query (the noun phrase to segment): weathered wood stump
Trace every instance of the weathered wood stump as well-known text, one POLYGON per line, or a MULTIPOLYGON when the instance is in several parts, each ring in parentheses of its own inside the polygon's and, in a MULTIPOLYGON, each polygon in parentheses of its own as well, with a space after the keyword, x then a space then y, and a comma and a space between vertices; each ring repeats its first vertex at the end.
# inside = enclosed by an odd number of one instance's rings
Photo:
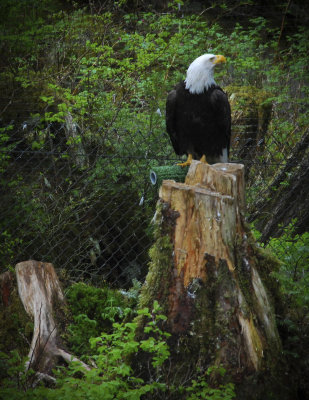
MULTIPOLYGON (((79 361, 78 359, 64 350, 58 332, 58 327, 54 317, 65 303, 64 296, 56 273, 52 264, 35 261, 30 260, 16 264, 16 273, 19 296, 28 315, 32 317, 34 322, 34 330, 26 367, 31 368, 36 371, 38 380, 42 379, 53 382, 54 378, 50 375, 52 370, 58 363, 61 358, 68 363, 72 361, 79 361)), ((88 366, 80 361, 85 368, 89 370, 88 366)))
POLYGON ((249 377, 258 376, 264 371, 273 369, 276 361, 280 359, 281 345, 276 325, 271 293, 272 280, 269 275, 272 269, 278 266, 276 261, 256 246, 250 232, 245 226, 244 217, 245 200, 244 191, 244 166, 237 164, 223 164, 209 165, 194 161, 190 167, 184 184, 169 180, 163 181, 160 191, 156 217, 155 243, 150 252, 151 260, 149 272, 140 297, 140 307, 151 306, 155 299, 159 301, 168 320, 167 330, 171 332, 171 349, 174 354, 174 369, 179 372, 180 368, 194 371, 198 366, 202 371, 213 365, 223 365, 228 371, 234 382, 243 382, 249 377))

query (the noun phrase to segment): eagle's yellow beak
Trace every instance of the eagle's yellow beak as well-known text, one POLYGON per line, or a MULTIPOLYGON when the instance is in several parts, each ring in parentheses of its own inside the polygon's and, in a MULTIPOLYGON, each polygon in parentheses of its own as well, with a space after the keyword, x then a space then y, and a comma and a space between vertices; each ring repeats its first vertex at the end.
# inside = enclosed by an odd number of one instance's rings
POLYGON ((222 55, 217 55, 216 54, 215 59, 213 62, 214 64, 225 63, 226 63, 226 57, 225 57, 222 55))

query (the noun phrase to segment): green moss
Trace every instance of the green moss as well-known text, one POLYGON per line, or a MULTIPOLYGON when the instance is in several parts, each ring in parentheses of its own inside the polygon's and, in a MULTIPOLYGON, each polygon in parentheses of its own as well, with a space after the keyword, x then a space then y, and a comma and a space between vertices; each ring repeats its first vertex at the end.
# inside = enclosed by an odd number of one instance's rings
MULTIPOLYGON (((67 298, 71 322, 67 327, 63 326, 65 333, 63 336, 64 339, 75 354, 79 355, 90 354, 90 349, 89 338, 98 336, 103 332, 111 332, 113 321, 120 321, 124 316, 126 307, 134 307, 136 300, 132 297, 123 295, 120 291, 108 287, 98 288, 81 282, 73 285, 68 289, 67 298)), ((61 321, 67 321, 68 317, 68 312, 63 308, 61 321)))
POLYGON ((173 210, 171 210, 168 204, 161 201, 159 201, 157 205, 156 216, 156 225, 154 233, 155 241, 149 252, 150 258, 149 269, 146 280, 141 292, 139 300, 139 308, 151 307, 154 300, 157 299, 162 308, 164 314, 167 312, 167 308, 168 294, 173 263, 173 249, 172 236, 175 222, 176 214, 173 210))
POLYGON ((115 306, 124 307, 128 305, 127 301, 119 291, 112 289, 107 286, 100 288, 85 284, 85 283, 80 282, 71 286, 68 290, 66 296, 70 309, 73 315, 86 314, 91 319, 99 321, 102 317, 102 314, 105 310, 107 306, 115 306))
MULTIPOLYGON (((176 220, 179 214, 171 209, 169 204, 160 199, 157 203, 154 233, 155 242, 149 251, 150 259, 149 268, 147 276, 139 297, 138 310, 147 307, 151 310, 154 300, 157 300, 162 309, 162 314, 169 316, 168 315, 168 308, 169 290, 172 279, 172 272, 174 263, 173 256, 173 237, 176 220)), ((142 328, 145 322, 143 316, 139 316, 135 319, 138 325, 138 335, 142 334, 142 328)))
POLYGON ((168 288, 169 279, 171 268, 171 261, 172 263, 171 255, 173 250, 171 240, 170 242, 170 237, 166 235, 158 239, 153 247, 151 248, 149 253, 151 258, 151 261, 149 265, 149 270, 146 282, 146 285, 142 291, 141 300, 146 291, 148 296, 153 299, 155 293, 160 294, 163 299, 166 299, 166 291, 168 288))

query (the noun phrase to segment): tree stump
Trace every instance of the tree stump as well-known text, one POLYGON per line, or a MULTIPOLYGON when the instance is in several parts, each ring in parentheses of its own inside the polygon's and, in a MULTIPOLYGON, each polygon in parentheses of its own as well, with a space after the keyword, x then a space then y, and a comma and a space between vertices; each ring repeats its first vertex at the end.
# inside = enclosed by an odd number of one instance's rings
POLYGON ((155 299, 159 301, 168 320, 167 330, 172 333, 171 346, 175 364, 171 370, 184 370, 184 376, 198 367, 203 371, 212 365, 223 365, 228 371, 234 382, 243 382, 250 376, 258 376, 267 370, 273 373, 275 361, 281 358, 281 344, 276 325, 271 293, 273 281, 268 274, 278 266, 278 262, 258 248, 244 222, 245 197, 244 192, 244 166, 239 164, 221 164, 209 165, 193 160, 184 184, 169 180, 164 180, 159 193, 160 197, 155 218, 156 224, 155 243, 150 252, 151 261, 148 275, 140 297, 140 307, 151 306, 155 299))
POLYGON ((64 296, 56 273, 52 264, 35 261, 30 260, 16 264, 16 273, 19 296, 28 315, 32 317, 34 322, 34 330, 26 367, 35 370, 38 380, 42 379, 53 382, 54 378, 50 375, 52 370, 58 363, 61 358, 68 363, 72 361, 80 361, 85 368, 89 370, 89 367, 63 349, 61 343, 58 333, 57 325, 54 317, 65 304, 64 296))

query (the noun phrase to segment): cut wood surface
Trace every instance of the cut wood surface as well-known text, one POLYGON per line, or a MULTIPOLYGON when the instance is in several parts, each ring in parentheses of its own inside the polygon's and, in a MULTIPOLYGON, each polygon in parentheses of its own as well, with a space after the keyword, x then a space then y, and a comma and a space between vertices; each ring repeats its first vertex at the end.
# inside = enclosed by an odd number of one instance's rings
POLYGON ((212 166, 198 162, 193 162, 188 173, 184 184, 172 181, 164 181, 159 195, 162 200, 170 204, 172 209, 180 212, 176 223, 174 249, 177 268, 182 270, 184 275, 184 286, 186 287, 193 278, 206 278, 206 253, 214 256, 217 262, 221 259, 225 259, 230 270, 234 270, 233 247, 237 232, 241 224, 240 214, 244 207, 244 192, 243 165, 229 164, 218 164, 212 166))
MULTIPOLYGON (((63 306, 65 299, 56 273, 52 264, 30 260, 16 264, 16 273, 19 296, 27 313, 33 318, 34 324, 33 336, 28 357, 27 368, 31 368, 38 373, 38 378, 53 381, 51 374, 52 369, 58 364, 60 357, 67 362, 78 359, 63 349, 61 343, 59 336, 56 322, 54 316, 59 306, 63 306)), ((85 368, 89 369, 88 365, 81 363, 85 368)))

